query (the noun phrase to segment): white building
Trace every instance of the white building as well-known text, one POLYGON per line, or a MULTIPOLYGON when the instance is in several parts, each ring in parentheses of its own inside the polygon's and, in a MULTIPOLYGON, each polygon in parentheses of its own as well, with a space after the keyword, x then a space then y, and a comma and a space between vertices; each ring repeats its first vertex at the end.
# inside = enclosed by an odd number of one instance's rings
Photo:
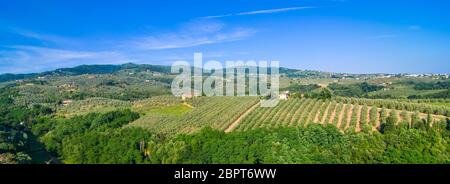
POLYGON ((279 95, 279 99, 282 100, 288 100, 290 94, 289 91, 286 91, 280 94, 279 95))

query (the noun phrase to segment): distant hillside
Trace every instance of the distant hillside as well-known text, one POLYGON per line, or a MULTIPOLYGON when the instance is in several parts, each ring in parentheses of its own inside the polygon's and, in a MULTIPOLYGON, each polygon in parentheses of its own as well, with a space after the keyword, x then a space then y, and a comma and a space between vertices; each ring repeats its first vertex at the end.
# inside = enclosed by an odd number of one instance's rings
POLYGON ((144 71, 150 71, 164 73, 170 73, 170 66, 151 65, 145 64, 140 64, 126 63, 128 64, 116 65, 82 65, 71 68, 63 68, 45 72, 40 73, 22 74, 4 74, 0 75, 0 82, 5 82, 15 80, 20 80, 34 78, 40 76, 50 75, 54 74, 72 76, 87 74, 111 74, 119 71, 128 69, 133 70, 137 72, 144 71))
POLYGON ((55 73, 69 75, 73 75, 94 74, 109 74, 117 72, 121 70, 130 69, 138 71, 136 72, 149 70, 150 71, 164 73, 169 73, 170 71, 170 67, 168 66, 149 65, 145 64, 140 64, 126 63, 128 64, 116 65, 81 65, 76 67, 70 68, 63 68, 48 72, 44 72, 43 74, 50 74, 55 73))
MULTIPOLYGON (((126 63, 128 64, 116 65, 82 65, 70 68, 63 68, 45 72, 40 73, 20 74, 11 74, 9 73, 0 75, 0 82, 5 82, 15 80, 20 80, 34 78, 39 76, 52 75, 59 75, 74 76, 86 74, 110 74, 115 73, 122 70, 132 70, 135 72, 149 71, 162 73, 166 74, 170 73, 170 66, 152 65, 146 64, 140 64, 126 63)), ((291 78, 304 78, 308 77, 313 78, 319 78, 330 77, 332 73, 316 71, 308 70, 300 70, 285 68, 280 68, 280 74, 283 74, 291 78)), ((270 70, 267 72, 270 73, 270 70)))
POLYGON ((309 70, 301 70, 285 68, 281 67, 280 70, 280 74, 283 74, 290 78, 328 78, 332 76, 332 73, 319 71, 309 70))
POLYGON ((5 82, 15 80, 20 80, 24 79, 33 78, 39 75, 35 73, 31 73, 33 74, 4 74, 0 75, 0 82, 5 82))

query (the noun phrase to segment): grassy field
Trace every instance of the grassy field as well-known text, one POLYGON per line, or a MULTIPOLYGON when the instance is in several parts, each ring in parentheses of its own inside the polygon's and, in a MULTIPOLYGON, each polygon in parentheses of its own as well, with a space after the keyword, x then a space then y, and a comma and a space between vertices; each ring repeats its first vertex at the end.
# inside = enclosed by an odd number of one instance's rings
POLYGON ((144 115, 148 113, 161 114, 179 114, 187 110, 189 110, 186 105, 182 105, 184 102, 178 97, 167 95, 165 96, 157 96, 150 98, 134 102, 132 106, 132 110, 139 113, 144 115))

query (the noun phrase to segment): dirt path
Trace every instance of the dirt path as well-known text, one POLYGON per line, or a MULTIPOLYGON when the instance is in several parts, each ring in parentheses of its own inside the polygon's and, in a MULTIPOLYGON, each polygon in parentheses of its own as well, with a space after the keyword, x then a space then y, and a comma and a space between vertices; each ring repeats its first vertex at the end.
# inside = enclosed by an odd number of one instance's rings
POLYGON ((356 107, 352 104, 350 104, 350 107, 348 111, 347 110, 347 114, 346 125, 345 130, 349 128, 351 123, 351 119, 353 112, 353 108, 354 108, 356 107))
POLYGON ((259 102, 255 104, 247 110, 241 115, 231 124, 226 128, 224 132, 227 133, 228 133, 234 130, 238 125, 244 117, 245 117, 256 108, 260 105, 260 102, 259 102))
POLYGON ((328 124, 333 124, 335 116, 336 116, 336 112, 338 111, 339 104, 337 103, 334 108, 331 112, 330 119, 329 117, 328 124))
POLYGON ((329 104, 325 110, 322 118, 321 119, 320 124, 325 124, 325 120, 328 115, 328 112, 332 105, 332 103, 329 103, 329 104))
POLYGON ((347 104, 343 104, 341 109, 340 112, 338 119, 338 122, 336 126, 338 128, 340 128, 343 120, 344 112, 347 107, 347 104))
POLYGON ((297 116, 301 115, 298 113, 302 113, 299 111, 301 111, 307 106, 309 102, 308 101, 304 101, 301 105, 295 112, 293 116, 291 117, 288 127, 289 127, 293 126, 296 119, 294 118, 300 118, 297 116))
POLYGON ((313 123, 315 123, 319 122, 320 109, 328 103, 324 102, 323 102, 319 108, 319 109, 316 114, 314 118, 313 123))
POLYGON ((190 108, 195 108, 193 106, 185 102, 182 104, 190 108))

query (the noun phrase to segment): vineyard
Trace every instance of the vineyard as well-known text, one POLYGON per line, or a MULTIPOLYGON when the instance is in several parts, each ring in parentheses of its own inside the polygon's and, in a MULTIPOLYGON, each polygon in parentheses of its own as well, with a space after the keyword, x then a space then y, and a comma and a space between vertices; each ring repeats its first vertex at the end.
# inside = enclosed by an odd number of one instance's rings
MULTIPOLYGON (((396 124, 405 123, 409 126, 413 126, 417 123, 427 118, 427 114, 416 111, 408 111, 405 109, 401 110, 385 108, 384 104, 379 106, 375 103, 362 104, 366 101, 327 100, 305 99, 292 99, 287 101, 282 101, 275 108, 267 108, 259 107, 255 109, 244 118, 235 129, 237 131, 244 131, 259 128, 268 128, 306 126, 310 123, 327 124, 331 124, 343 130, 362 131, 363 129, 370 130, 374 130, 380 128, 381 122, 385 122, 390 117, 396 124)), ((438 115, 430 115, 432 122, 436 122, 446 121, 446 116, 438 115)))
MULTIPOLYGON (((424 113, 428 113, 447 116, 450 116, 450 108, 446 106, 440 105, 435 105, 425 104, 426 102, 425 100, 417 101, 419 100, 406 102, 397 100, 381 99, 373 99, 355 98, 351 98, 337 97, 335 100, 339 102, 350 103, 356 105, 367 105, 371 106, 373 105, 390 109, 402 110, 413 111, 418 111, 424 113)), ((448 100, 441 100, 441 102, 445 102, 448 100)), ((432 100, 427 100, 432 102, 432 100)), ((439 100, 435 102, 440 102, 439 100)))
POLYGON ((163 95, 165 96, 157 96, 150 98, 142 100, 137 101, 133 103, 132 110, 139 113, 144 114, 150 113, 163 109, 172 108, 170 107, 175 107, 183 103, 183 101, 178 97, 167 95, 163 95))
MULTIPOLYGON (((193 109, 191 109, 181 115, 167 113, 163 114, 159 113, 153 113, 150 111, 144 116, 129 125, 130 126, 142 127, 152 131, 169 134, 188 133, 195 132, 205 127, 210 127, 221 130, 227 129, 230 125, 250 108, 258 102, 260 98, 254 97, 201 97, 188 100, 189 101, 182 103, 189 106, 193 109)), ((179 106, 175 104, 167 107, 179 106)), ((155 101, 149 101, 152 103, 158 103, 155 101)), ((138 106, 145 106, 143 103, 138 106)))
POLYGON ((210 127, 227 132, 252 130, 259 128, 268 128, 307 126, 311 123, 333 125, 344 131, 367 131, 380 129, 381 124, 390 118, 397 124, 405 124, 410 127, 429 118, 427 112, 431 112, 430 118, 435 122, 441 122, 446 120, 447 116, 441 115, 447 113, 445 107, 409 102, 397 102, 390 100, 380 100, 345 98, 336 98, 329 100, 319 100, 310 98, 296 99, 290 99, 286 101, 282 101, 276 106, 272 108, 265 108, 257 106, 259 99, 255 97, 202 97, 190 99, 183 101, 179 98, 171 96, 160 96, 135 102, 132 107, 133 111, 139 112, 143 116, 129 125, 146 128, 152 131, 167 134, 190 133, 195 132, 204 127, 210 127))

